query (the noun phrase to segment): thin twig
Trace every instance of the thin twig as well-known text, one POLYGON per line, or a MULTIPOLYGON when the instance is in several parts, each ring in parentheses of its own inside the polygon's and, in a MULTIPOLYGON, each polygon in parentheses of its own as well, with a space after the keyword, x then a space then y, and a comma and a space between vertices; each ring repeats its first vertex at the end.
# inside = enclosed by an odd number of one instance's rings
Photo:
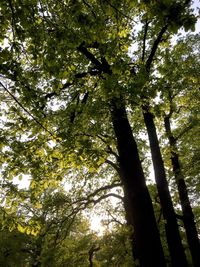
POLYGON ((106 0, 107 4, 111 6, 109 7, 112 7, 115 11, 119 13, 126 18, 130 20, 135 22, 132 17, 127 16, 127 15, 112 4, 107 0, 106 0))
POLYGON ((147 18, 145 23, 144 30, 144 35, 143 42, 142 57, 142 61, 144 61, 146 49, 146 41, 148 28, 149 22, 148 23, 147 18))
POLYGON ((0 84, 4 89, 12 98, 28 115, 39 125, 40 125, 41 128, 47 132, 53 137, 54 137, 53 133, 52 133, 47 129, 43 126, 43 124, 36 119, 21 103, 19 101, 6 87, 1 81, 0 84))

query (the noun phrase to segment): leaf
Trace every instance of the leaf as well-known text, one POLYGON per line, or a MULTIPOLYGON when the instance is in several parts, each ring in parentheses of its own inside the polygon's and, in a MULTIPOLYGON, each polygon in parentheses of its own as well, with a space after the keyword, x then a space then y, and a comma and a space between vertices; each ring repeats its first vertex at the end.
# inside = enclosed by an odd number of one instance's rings
POLYGON ((26 232, 26 227, 24 227, 20 224, 18 222, 17 228, 19 232, 24 233, 26 232))
POLYGON ((18 177, 19 181, 21 181, 23 179, 23 175, 21 173, 18 177))

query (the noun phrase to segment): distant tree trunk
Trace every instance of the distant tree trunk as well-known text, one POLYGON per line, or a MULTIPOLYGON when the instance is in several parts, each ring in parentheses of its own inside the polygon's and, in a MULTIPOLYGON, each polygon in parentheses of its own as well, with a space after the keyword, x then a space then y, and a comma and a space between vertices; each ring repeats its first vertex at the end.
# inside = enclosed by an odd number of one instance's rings
POLYGON ((200 265, 200 245, 199 241, 198 234, 195 223, 194 216, 190 203, 187 190, 187 187, 185 183, 184 177, 182 173, 180 165, 178 152, 177 147, 177 142, 175 138, 172 133, 171 129, 170 120, 170 116, 165 116, 164 120, 165 128, 165 129, 169 142, 171 154, 171 160, 173 171, 177 186, 183 214, 183 220, 189 247, 191 254, 194 267, 199 267, 200 265))
POLYGON ((111 113, 112 121, 117 141, 119 159, 119 163, 121 174, 121 179, 124 187, 125 199, 125 210, 128 223, 133 227, 134 231, 132 242, 132 247, 134 258, 139 261, 139 267, 145 267, 166 266, 163 252, 158 230, 157 227, 151 200, 146 184, 138 152, 137 145, 132 134, 132 131, 127 116, 125 105, 122 99, 113 99, 111 106, 111 113))
POLYGON ((171 259, 171 263, 173 267, 184 267, 188 266, 186 258, 179 231, 178 226, 176 215, 173 206, 172 200, 170 194, 164 166, 161 153, 158 139, 155 125, 154 120, 154 115, 150 112, 148 103, 142 106, 143 112, 144 121, 146 126, 149 139, 152 158, 154 169, 156 182, 164 218, 166 221, 165 228, 167 240, 168 245, 171 259))
POLYGON ((93 260, 94 253, 98 251, 100 249, 99 245, 97 248, 94 244, 90 249, 88 253, 89 259, 88 257, 89 263, 89 267, 94 267, 93 260))

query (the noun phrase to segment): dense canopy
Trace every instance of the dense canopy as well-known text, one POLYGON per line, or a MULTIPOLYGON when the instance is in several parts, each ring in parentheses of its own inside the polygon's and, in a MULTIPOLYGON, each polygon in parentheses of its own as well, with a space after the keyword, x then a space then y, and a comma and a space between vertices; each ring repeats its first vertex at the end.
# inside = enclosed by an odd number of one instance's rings
POLYGON ((49 0, 2 0, 0 4, 0 97, 1 101, 0 140, 1 155, 0 162, 0 196, 1 200, 0 213, 0 236, 1 243, 0 266, 91 266, 139 266, 143 267, 164 266, 200 266, 199 223, 199 145, 200 141, 198 132, 199 108, 200 35, 195 30, 198 14, 197 1, 160 0, 162 1, 72 0, 53 1, 49 0), (91 230, 89 221, 95 213, 103 217, 104 232, 101 236, 91 230))

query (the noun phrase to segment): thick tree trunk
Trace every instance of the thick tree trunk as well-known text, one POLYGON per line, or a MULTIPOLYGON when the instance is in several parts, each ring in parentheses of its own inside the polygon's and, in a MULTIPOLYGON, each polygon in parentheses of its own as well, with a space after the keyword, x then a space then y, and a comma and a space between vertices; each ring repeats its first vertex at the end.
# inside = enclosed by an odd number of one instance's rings
POLYGON ((191 254, 194 267, 199 267, 200 265, 200 245, 199 241, 198 234, 195 223, 194 216, 190 203, 187 190, 187 187, 185 183, 184 177, 182 173, 179 160, 179 156, 177 150, 177 145, 176 140, 173 135, 171 129, 170 121, 170 117, 166 116, 164 120, 165 126, 165 130, 169 141, 171 154, 171 159, 173 171, 177 185, 180 200, 183 214, 183 220, 185 229, 188 243, 191 254))
POLYGON ((149 110, 149 106, 144 104, 142 108, 143 112, 144 121, 146 126, 149 139, 152 158, 154 169, 156 182, 164 218, 166 221, 165 227, 168 246, 170 254, 171 259, 171 263, 173 267, 177 267, 179 266, 184 267, 188 266, 181 239, 179 231, 175 212, 173 206, 172 200, 170 194, 164 166, 160 149, 155 125, 154 120, 154 116, 149 110))
POLYGON ((139 267, 151 267, 158 266, 162 267, 166 266, 159 234, 157 227, 152 204, 150 196, 146 185, 141 163, 139 157, 136 143, 132 134, 132 131, 127 116, 124 103, 118 99, 117 101, 112 101, 111 110, 112 121, 117 141, 119 157, 119 163, 121 171, 121 179, 124 185, 125 201, 125 208, 128 224, 132 226, 134 230, 132 245, 134 257, 139 263, 139 267))

